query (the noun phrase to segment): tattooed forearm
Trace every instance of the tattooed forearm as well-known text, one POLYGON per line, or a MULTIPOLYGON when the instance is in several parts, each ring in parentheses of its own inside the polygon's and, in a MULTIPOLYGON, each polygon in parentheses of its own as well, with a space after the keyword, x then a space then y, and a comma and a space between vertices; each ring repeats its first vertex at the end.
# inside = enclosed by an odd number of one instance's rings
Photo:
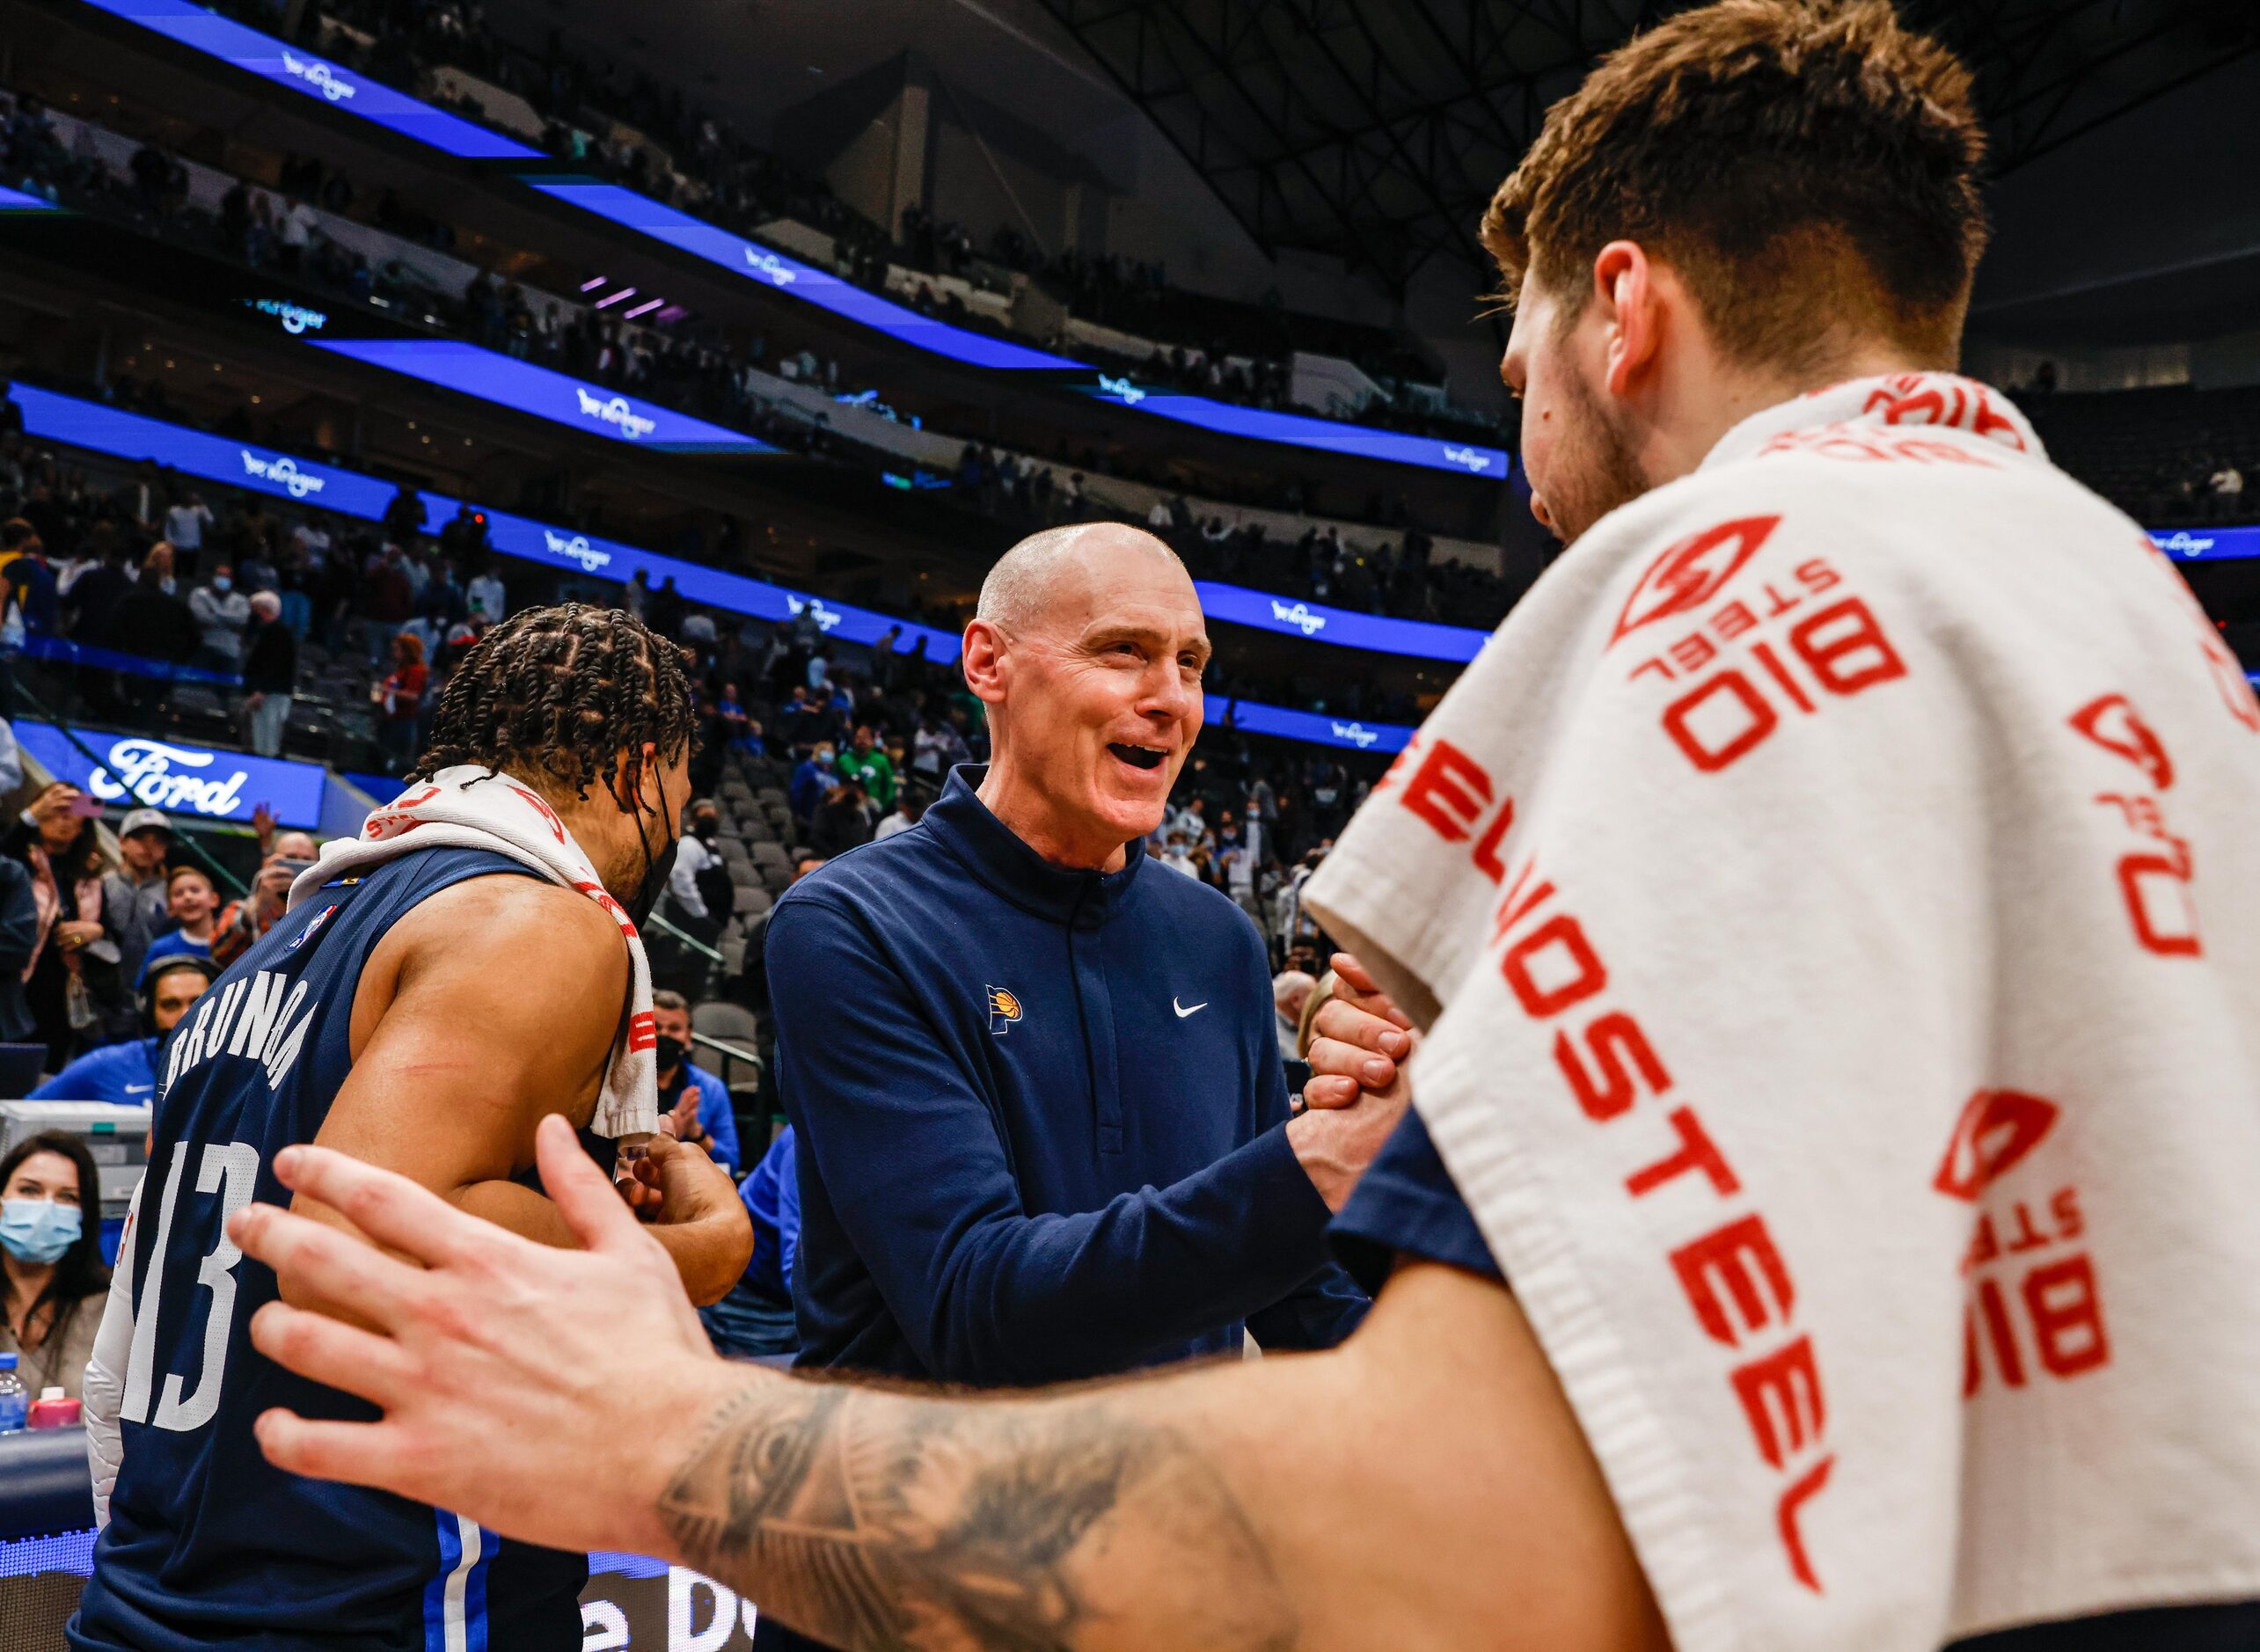
POLYGON ((851 1652, 914 1648, 919 1652, 1083 1652, 1113 1647, 1213 1648, 1232 1652, 1284 1652, 1295 1644, 1294 1619, 1254 1531, 1218 1476, 1171 1432, 1130 1418, 1096 1399, 945 1405, 876 1391, 756 1380, 723 1407, 662 1498, 662 1517, 691 1563, 743 1589, 764 1612, 851 1652))

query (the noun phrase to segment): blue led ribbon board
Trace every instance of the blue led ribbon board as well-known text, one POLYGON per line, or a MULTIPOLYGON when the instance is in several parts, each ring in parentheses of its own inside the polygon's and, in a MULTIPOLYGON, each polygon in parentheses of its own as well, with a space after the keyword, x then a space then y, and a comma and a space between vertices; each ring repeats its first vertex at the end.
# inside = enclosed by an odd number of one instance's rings
POLYGON ((2260 558, 2260 526, 2240 526, 2148 531, 2154 543, 2173 560, 2194 562, 2260 558))
POLYGON ((538 192, 681 250, 740 276, 873 328, 910 346, 976 367, 1009 370, 1077 369, 1083 363, 930 318, 763 245, 707 223, 618 186, 592 180, 528 176, 523 181, 538 192))
POLYGON ((441 110, 340 65, 182 0, 85 0, 86 4, 341 111, 453 156, 472 159, 539 159, 542 153, 471 121, 441 110))
POLYGON ((587 434, 659 451, 777 453, 783 450, 750 435, 465 342, 439 339, 307 340, 306 344, 587 434))
POLYGON ((1226 728, 1363 751, 1395 752, 1404 748, 1415 730, 1409 726, 1374 722, 1288 708, 1210 694, 1205 697, 1205 725, 1210 728, 1226 728))
POLYGON ((1359 649, 1464 663, 1474 659, 1492 633, 1478 629, 1378 616, 1228 584, 1203 581, 1195 584, 1205 615, 1210 618, 1359 649))
MULTIPOLYGON (((261 446, 239 442, 19 383, 10 389, 27 435, 134 461, 148 460, 207 480, 282 497, 362 521, 379 522, 396 493, 392 485, 353 471, 261 446)), ((959 655, 959 634, 872 610, 508 512, 476 507, 486 515, 488 544, 497 552, 565 571, 625 584, 641 570, 654 589, 671 577, 684 597, 721 610, 774 622, 788 621, 805 611, 824 635, 867 646, 898 626, 897 648, 907 654, 923 639, 926 658, 947 663, 959 655)), ((436 535, 462 502, 443 493, 422 493, 425 533, 436 535)))
MULTIPOLYGON (((618 186, 589 179, 528 175, 522 180, 538 192, 885 334, 915 348, 980 369, 1092 374, 1090 394, 1136 412, 1220 435, 1503 480, 1510 464, 1504 450, 1245 406, 1196 395, 1144 389, 1099 372, 1094 365, 942 321, 618 186)), ((84 0, 87 4, 452 157, 477 160, 549 161, 543 152, 184 0, 84 0)))

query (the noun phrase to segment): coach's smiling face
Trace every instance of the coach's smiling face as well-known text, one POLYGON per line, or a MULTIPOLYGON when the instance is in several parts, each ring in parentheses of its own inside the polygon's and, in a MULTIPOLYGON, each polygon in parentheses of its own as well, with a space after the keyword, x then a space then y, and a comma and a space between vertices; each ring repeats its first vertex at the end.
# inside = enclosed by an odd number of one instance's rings
POLYGON ((1039 536, 1012 552, 984 592, 984 615, 969 625, 964 644, 968 683, 989 707, 993 758, 980 795, 996 815, 1047 859, 1063 866, 1112 870, 1123 866, 1126 844, 1159 826, 1172 785, 1203 724, 1202 673, 1211 650, 1191 581, 1174 555, 1150 534, 1119 524, 1094 524, 1039 536))

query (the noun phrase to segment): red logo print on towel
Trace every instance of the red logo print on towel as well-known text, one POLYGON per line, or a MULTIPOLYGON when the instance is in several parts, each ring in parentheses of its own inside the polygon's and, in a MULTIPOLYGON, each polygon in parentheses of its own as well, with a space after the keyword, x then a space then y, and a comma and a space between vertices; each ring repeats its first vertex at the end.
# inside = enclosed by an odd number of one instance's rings
POLYGON ((1956 1198, 1974 1202, 1984 1189, 2034 1150, 2052 1127, 2059 1110, 2050 1101, 2014 1090, 1979 1090, 1966 1105, 1934 1183, 1938 1190, 1956 1198))
MULTIPOLYGON (((2117 884, 2135 939, 2145 950, 2160 956, 2202 956, 2203 950, 2192 894, 2196 863, 2189 843, 2171 830, 2161 795, 2139 792, 2101 792, 2091 801, 2117 811, 2139 844, 2116 864, 2117 884)), ((2174 783, 2175 767, 2161 739, 2124 694, 2104 694, 2068 716, 2067 724, 2088 741, 2139 769, 2161 794, 2174 783)))
POLYGON ((2110 694, 2088 704, 2068 720, 2074 729, 2101 747, 2137 764, 2161 791, 2172 787, 2175 770, 2161 742, 2123 694, 2110 694))
POLYGON ((1733 520, 1692 535, 1666 549, 1647 568, 1627 600, 1611 640, 1610 647, 1633 630, 1688 612, 1708 602, 1764 545, 1781 521, 1779 515, 1733 520))
MULTIPOLYGON (((1501 976, 1522 1012, 1554 1031, 1554 1053, 1570 1101, 1591 1125, 1612 1130, 1629 1151, 1623 1189, 1627 1201, 1657 1200, 1689 1234, 1661 1258, 1680 1287, 1694 1323, 1718 1357, 1721 1378, 1747 1422, 1755 1455, 1775 1477, 1774 1520, 1790 1576, 1818 1595, 1824 1588, 1805 1541, 1804 1510, 1828 1484, 1834 1468, 1819 1354, 1796 1312, 1797 1292, 1790 1261, 1701 1115, 1702 1103, 1677 1088, 1672 1074, 1620 990, 1613 990, 1603 950, 1531 859, 1525 859, 1504 888, 1494 923, 1501 976)), ((1474 777, 1461 776, 1463 795, 1474 777)))
POLYGON ((1994 410, 1985 388, 1971 382, 1930 375, 1910 374, 1895 376, 1871 392, 1862 410, 1867 415, 1880 413, 1887 425, 1920 424, 1961 428, 2023 451, 2026 445, 2012 420, 1994 410))
POLYGON ((1964 1106, 1933 1183, 1937 1191, 1978 1206, 1961 1271, 1970 1283, 1964 1314, 1964 1399, 1975 1398, 1986 1386, 1989 1369, 2004 1391, 2030 1387, 2036 1372, 2059 1381, 2107 1366, 2110 1348, 2093 1257, 2077 1243, 2086 1236, 2086 1220, 2075 1186, 2060 1185, 2045 1197, 2021 1196, 2003 1187, 2012 1172, 2036 1167, 2035 1153, 2052 1135, 2062 1109, 2043 1098, 2008 1088, 1977 1091, 1964 1106))

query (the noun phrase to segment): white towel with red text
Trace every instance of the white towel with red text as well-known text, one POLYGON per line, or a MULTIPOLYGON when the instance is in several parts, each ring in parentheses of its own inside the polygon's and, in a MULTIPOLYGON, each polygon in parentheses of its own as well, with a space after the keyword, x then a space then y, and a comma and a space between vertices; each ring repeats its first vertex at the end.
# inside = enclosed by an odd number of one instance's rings
POLYGON ((443 769, 368 815, 359 838, 333 840, 323 846, 319 860, 293 881, 289 905, 294 910, 326 883, 368 871, 399 854, 436 846, 482 849, 506 856, 597 903, 619 925, 632 962, 629 1012, 614 1049, 590 1128, 600 1136, 617 1138, 655 1132, 658 1115, 651 976, 645 947, 630 917, 605 889, 593 865, 550 806, 529 786, 476 764, 443 769))
POLYGON ((2155 1604, 2260 1597, 2260 705, 2177 574, 2132 523, 2053 468, 2016 410, 1973 382, 1926 374, 1848 383, 1752 415, 1691 475, 1611 514, 1540 580, 1430 717, 1306 891, 1334 936, 1362 954, 1427 1030, 1411 1071, 1415 1102, 1581 1420, 1682 1652, 1913 1652, 2000 1626, 2155 1604))

